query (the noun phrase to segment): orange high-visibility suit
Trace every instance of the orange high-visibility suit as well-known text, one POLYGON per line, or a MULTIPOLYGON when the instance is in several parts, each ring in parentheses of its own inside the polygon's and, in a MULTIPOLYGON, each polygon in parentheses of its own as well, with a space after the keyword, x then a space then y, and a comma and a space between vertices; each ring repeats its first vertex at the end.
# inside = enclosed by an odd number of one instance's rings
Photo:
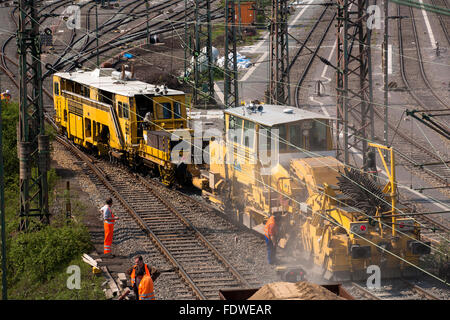
POLYGON ((110 206, 105 205, 102 209, 103 210, 104 220, 104 254, 107 254, 111 253, 111 247, 113 239, 114 226, 115 222, 115 217, 111 210, 110 206))
MULTIPOLYGON (((133 268, 131 275, 130 274, 131 282, 131 283, 133 287, 136 281, 136 272, 135 272, 137 265, 134 265, 133 268)), ((147 264, 144 264, 145 269, 145 273, 146 275, 151 276, 150 271, 147 264)))
POLYGON ((272 216, 274 215, 270 216, 265 225, 264 230, 265 240, 267 248, 267 252, 268 262, 269 264, 273 264, 275 262, 276 248, 276 244, 272 240, 276 235, 276 224, 274 216, 272 216))
POLYGON ((146 274, 145 274, 139 284, 139 300, 155 300, 154 289, 154 285, 152 280, 150 276, 146 274))
POLYGON ((10 94, 6 93, 1 93, 0 96, 0 100, 6 100, 6 104, 7 103, 9 102, 11 97, 10 94))

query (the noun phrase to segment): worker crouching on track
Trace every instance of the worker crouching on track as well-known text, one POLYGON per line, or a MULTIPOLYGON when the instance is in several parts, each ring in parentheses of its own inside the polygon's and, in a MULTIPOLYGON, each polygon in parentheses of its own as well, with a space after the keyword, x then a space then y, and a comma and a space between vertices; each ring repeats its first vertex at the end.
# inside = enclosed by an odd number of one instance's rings
POLYGON ((138 291, 139 296, 139 300, 155 300, 154 289, 154 285, 151 276, 144 274, 139 284, 138 291))
POLYGON ((113 214, 111 209, 112 203, 112 199, 108 198, 105 205, 99 210, 103 213, 104 227, 104 254, 113 257, 115 256, 111 253, 111 248, 113 239, 114 225, 116 220, 118 220, 118 217, 113 214))
MULTIPOLYGON (((158 270, 154 267, 150 267, 143 262, 142 256, 135 257, 135 265, 126 272, 130 275, 132 287, 137 299, 140 299, 141 293, 141 282, 144 278, 146 276, 150 277, 152 292, 153 290, 153 283, 160 274, 158 270)), ((142 288, 146 290, 150 287, 150 283, 147 279, 145 283, 142 288)))
POLYGON ((276 257, 277 235, 277 230, 280 218, 280 217, 279 213, 275 213, 274 215, 270 216, 265 225, 264 230, 265 239, 267 247, 268 263, 272 265, 276 263, 276 257))

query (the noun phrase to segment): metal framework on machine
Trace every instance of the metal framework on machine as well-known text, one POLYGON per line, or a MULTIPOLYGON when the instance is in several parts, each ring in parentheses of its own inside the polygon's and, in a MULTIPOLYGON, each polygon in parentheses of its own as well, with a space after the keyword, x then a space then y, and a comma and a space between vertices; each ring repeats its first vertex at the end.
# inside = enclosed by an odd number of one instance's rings
POLYGON ((374 121, 371 60, 370 40, 372 31, 367 26, 367 7, 370 0, 337 0, 338 11, 337 30, 337 66, 336 79, 337 101, 336 107, 337 121, 336 129, 337 153, 338 159, 343 160, 345 164, 349 164, 349 149, 359 144, 362 149, 364 163, 366 162, 367 144, 367 139, 374 141, 374 121), (353 137, 353 143, 350 143, 349 139, 353 137), (348 133, 351 127, 353 134, 348 133), (353 121, 350 121, 350 113, 353 121))
POLYGON ((19 60, 19 74, 20 78, 19 97, 18 155, 20 162, 20 222, 19 229, 23 230, 27 228, 30 216, 38 216, 43 223, 49 223, 48 193, 47 174, 49 163, 49 137, 45 135, 44 120, 42 81, 39 27, 36 0, 19 0, 19 22, 17 36, 17 41, 19 60))

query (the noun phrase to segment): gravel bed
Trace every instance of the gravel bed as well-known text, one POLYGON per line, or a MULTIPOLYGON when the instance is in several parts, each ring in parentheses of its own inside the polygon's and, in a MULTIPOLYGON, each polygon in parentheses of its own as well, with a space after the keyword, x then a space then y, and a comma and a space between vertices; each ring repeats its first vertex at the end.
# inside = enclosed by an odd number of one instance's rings
MULTIPOLYGON (((235 234, 226 227, 227 223, 218 227, 218 223, 222 218, 203 215, 196 220, 196 225, 205 229, 214 230, 213 235, 207 236, 222 248, 227 248, 226 252, 220 252, 225 256, 231 259, 232 264, 240 270, 248 270, 255 275, 261 281, 254 285, 258 287, 270 282, 279 281, 279 278, 274 270, 274 267, 267 264, 265 243, 261 237, 241 230, 235 234), (238 242, 234 241, 237 234, 238 242)), ((113 204, 113 209, 116 208, 115 213, 123 219, 116 222, 114 234, 113 250, 115 254, 126 258, 122 273, 133 264, 133 257, 139 254, 143 256, 145 262, 160 269, 171 268, 166 260, 147 239, 146 235, 140 229, 134 221, 113 204)), ((80 199, 84 206, 96 210, 103 206, 104 200, 110 195, 104 187, 92 181, 87 173, 87 167, 75 159, 73 155, 58 144, 53 144, 52 158, 58 166, 72 171, 71 185, 78 185, 83 192, 80 199)), ((156 299, 169 300, 178 298, 177 290, 185 291, 186 287, 173 272, 161 275, 155 284, 156 299)), ((92 223, 102 227, 102 219, 99 211, 92 223)), ((103 232, 92 234, 93 241, 102 241, 103 232)))

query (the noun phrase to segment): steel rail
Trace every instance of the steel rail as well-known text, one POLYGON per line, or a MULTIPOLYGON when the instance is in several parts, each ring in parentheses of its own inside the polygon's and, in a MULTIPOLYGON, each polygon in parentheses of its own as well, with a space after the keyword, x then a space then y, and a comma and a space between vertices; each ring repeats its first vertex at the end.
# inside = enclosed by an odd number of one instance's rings
MULTIPOLYGON (((130 203, 122 197, 119 191, 110 183, 107 175, 94 165, 94 160, 61 137, 57 136, 56 140, 67 148, 79 158, 85 162, 96 176, 103 184, 119 201, 126 210, 136 221, 147 234, 160 251, 170 262, 175 267, 177 267, 180 275, 199 299, 206 299, 206 297, 195 283, 195 282, 183 268, 169 250, 147 225, 144 221, 132 207, 130 203)), ((250 287, 250 284, 242 276, 194 226, 171 204, 158 193, 150 183, 140 176, 136 176, 158 201, 160 201, 169 211, 176 215, 181 222, 186 226, 188 230, 194 231, 196 238, 200 240, 203 244, 230 272, 243 286, 250 287)))
MULTIPOLYGON (((114 40, 118 40, 116 41, 110 40, 103 44, 99 47, 106 47, 99 51, 100 54, 117 48, 128 43, 142 39, 146 37, 146 29, 136 31, 132 36, 129 36, 124 39, 120 39, 121 34, 114 40)), ((79 56, 73 60, 77 62, 81 64, 87 61, 96 55, 95 49, 91 49, 76 56, 79 56)), ((153 35, 160 34, 170 31, 174 29, 180 29, 184 26, 184 22, 179 22, 181 23, 166 24, 162 26, 167 28, 165 29, 159 29, 158 31, 150 33, 153 35)), ((178 12, 173 15, 169 16, 169 20, 170 19, 184 13, 182 12, 178 12)), ((164 22, 160 21, 150 26, 154 27, 164 22)), ((212 16, 212 19, 218 19, 219 17, 223 17, 223 14, 218 16, 212 16)), ((74 68, 74 64, 66 70, 69 71, 74 68)), ((219 8, 211 13, 221 10, 219 8)))
MULTIPOLYGON (((409 19, 411 22, 412 29, 415 41, 416 52, 417 56, 417 60, 421 75, 423 81, 432 94, 436 99, 444 108, 444 109, 448 109, 448 104, 441 99, 436 93, 429 82, 425 73, 418 35, 415 21, 413 8, 409 7, 410 14, 409 19)), ((403 44, 402 19, 397 19, 399 44, 400 55, 400 63, 402 79, 408 89, 408 91, 417 103, 426 111, 428 107, 418 95, 414 91, 411 87, 406 75, 405 69, 404 52, 403 44)), ((397 4, 397 10, 398 16, 401 16, 401 6, 397 4)))
POLYGON ((289 64, 289 70, 293 67, 296 61, 302 52, 307 43, 314 32, 318 25, 323 19, 323 17, 327 11, 329 7, 330 6, 326 6, 319 17, 316 21, 303 42, 291 60, 289 64))
POLYGON ((235 277, 241 284, 247 287, 251 287, 247 280, 245 280, 235 267, 230 264, 227 260, 201 233, 190 221, 171 204, 158 193, 148 180, 144 179, 142 176, 138 175, 138 178, 145 187, 157 198, 173 213, 190 229, 194 231, 196 236, 203 242, 205 246, 211 250, 214 254, 226 267, 235 277))
POLYGON ((300 94, 300 89, 302 86, 302 84, 308 73, 310 68, 312 65, 324 40, 326 37, 330 28, 333 23, 337 13, 335 12, 326 29, 315 48, 314 52, 311 56, 299 80, 295 89, 295 103, 297 108, 300 108, 299 104, 300 94))
POLYGON ((352 282, 351 285, 357 289, 363 295, 371 299, 372 300, 382 300, 382 299, 374 294, 368 290, 366 289, 354 282, 352 282))
MULTIPOLYGON (((98 30, 107 29, 102 32, 99 36, 104 35, 115 29, 119 26, 124 23, 125 20, 130 19, 127 15, 132 14, 132 12, 142 5, 142 3, 140 3, 125 14, 122 11, 133 4, 134 4, 140 1, 136 0, 129 3, 120 8, 117 12, 98 27, 98 30), (118 15, 125 15, 125 17, 114 20, 118 15), (108 29, 105 27, 112 25, 112 27, 108 29)), ((95 37, 91 41, 89 38, 91 34, 87 32, 75 42, 74 45, 86 38, 85 42, 80 50, 82 52, 86 50, 96 39, 95 37)), ((44 73, 43 78, 45 78, 52 73, 53 70, 57 70, 61 67, 59 65, 66 62, 67 61, 61 62, 60 61, 65 55, 60 56, 58 60, 52 64, 52 68, 50 68, 44 73)), ((88 26, 89 28, 90 22, 90 18, 89 16, 91 9, 95 7, 95 5, 89 9, 87 17, 88 26)), ((80 54, 75 54, 72 58, 76 57, 80 54)), ((87 27, 88 32, 89 30, 87 27)))
POLYGON ((75 155, 86 163, 91 170, 102 183, 114 196, 134 219, 145 233, 150 237, 153 242, 159 249, 159 250, 177 270, 181 276, 199 299, 205 300, 206 297, 192 279, 165 246, 147 225, 144 221, 125 199, 121 195, 117 190, 108 180, 104 173, 95 166, 92 159, 62 138, 58 136, 55 136, 56 141, 66 147, 75 155))
MULTIPOLYGON (((443 31, 448 44, 450 44, 450 38, 448 33, 446 24, 444 23, 443 18, 441 14, 436 14, 439 20, 439 22, 443 31)), ((436 0, 431 0, 433 6, 437 7, 436 2, 436 0)), ((443 1, 445 6, 446 7, 447 7, 447 3, 445 0, 443 1)))
MULTIPOLYGON (((73 2, 70 0, 65 0, 58 4, 51 10, 50 9, 50 13, 54 12, 55 10, 67 4, 73 2)), ((2 48, 2 53, 4 53, 7 45, 10 41, 16 37, 16 35, 12 35, 3 43, 2 48)), ((56 3, 51 3, 41 8, 38 12, 38 14, 50 7, 54 5, 56 3)), ((18 24, 15 20, 14 13, 17 9, 19 7, 16 7, 12 10, 11 17, 13 21, 16 25, 18 28, 18 24)), ((8 68, 4 59, 4 54, 2 57, 2 64, 4 68, 8 71, 10 71, 8 68)), ((46 16, 38 23, 42 24, 48 17, 49 16, 46 16)), ((26 22, 29 23, 29 21, 26 22)))
POLYGON ((434 295, 427 291, 423 288, 415 284, 414 284, 403 278, 401 278, 404 283, 408 285, 411 289, 413 291, 414 291, 420 295, 425 297, 430 300, 441 300, 440 298, 434 295))
MULTIPOLYGON (((69 58, 65 61, 58 64, 53 64, 53 69, 61 69, 67 65, 73 63, 67 68, 68 72, 78 65, 79 61, 83 55, 95 52, 82 62, 84 62, 88 60, 93 57, 96 53, 97 48, 89 49, 88 50, 89 46, 96 40, 95 38, 91 40, 87 40, 87 42, 80 51, 80 53, 76 54, 69 58)), ((103 30, 98 36, 102 36, 117 28, 119 26, 123 24, 126 19, 130 18, 126 16, 116 21, 110 21, 115 17, 112 17, 105 22, 102 26, 99 26, 99 30, 103 30), (108 29, 104 30, 105 27, 111 25, 113 26, 108 29)), ((180 0, 178 0, 173 3, 170 1, 157 4, 158 5, 151 6, 150 10, 164 9, 180 2, 180 0)), ((119 35, 111 39, 100 45, 99 48, 103 47, 107 45, 117 39, 124 35, 119 35)), ((129 15, 140 6, 143 4, 141 3, 135 7, 128 12, 129 15)), ((51 73, 51 69, 44 74, 44 77, 46 77, 51 73)), ((116 15, 121 14, 120 12, 126 7, 122 7, 116 15)), ((128 4, 126 5, 128 6, 140 0, 138 0, 128 4)), ((102 53, 109 50, 100 50, 99 53, 102 53)), ((87 37, 90 35, 87 34, 82 37, 87 37)), ((151 26, 153 27, 161 22, 158 23, 151 26)))

